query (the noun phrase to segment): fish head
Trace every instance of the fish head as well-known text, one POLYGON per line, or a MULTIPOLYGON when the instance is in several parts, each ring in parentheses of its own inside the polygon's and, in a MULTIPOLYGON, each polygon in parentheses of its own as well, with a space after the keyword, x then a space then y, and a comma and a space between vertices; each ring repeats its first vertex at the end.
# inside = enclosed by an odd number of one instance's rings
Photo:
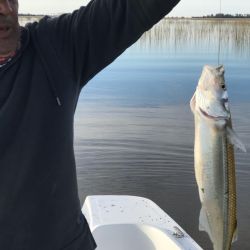
POLYGON ((230 112, 228 102, 228 95, 225 82, 224 73, 224 67, 222 66, 216 67, 205 65, 203 71, 199 80, 197 88, 195 94, 195 112, 198 112, 200 116, 218 123, 222 122, 223 123, 230 119, 230 112))

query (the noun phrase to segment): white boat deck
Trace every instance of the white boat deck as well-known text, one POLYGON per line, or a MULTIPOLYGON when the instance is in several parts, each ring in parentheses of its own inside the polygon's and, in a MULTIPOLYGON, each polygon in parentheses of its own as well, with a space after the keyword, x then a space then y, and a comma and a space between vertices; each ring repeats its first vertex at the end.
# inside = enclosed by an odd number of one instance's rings
POLYGON ((179 225, 158 206, 150 200, 145 198, 132 196, 118 196, 107 195, 103 196, 88 196, 86 199, 82 210, 89 224, 92 233, 98 245, 97 250, 200 250, 202 249, 179 225))

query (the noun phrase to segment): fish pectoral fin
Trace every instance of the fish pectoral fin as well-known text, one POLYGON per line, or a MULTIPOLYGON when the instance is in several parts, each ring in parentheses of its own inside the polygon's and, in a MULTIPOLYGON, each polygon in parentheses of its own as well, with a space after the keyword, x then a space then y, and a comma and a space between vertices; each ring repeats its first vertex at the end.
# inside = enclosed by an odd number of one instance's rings
POLYGON ((196 91, 190 101, 190 107, 192 112, 195 113, 196 99, 196 91))
POLYGON ((209 224, 208 217, 205 209, 203 205, 200 211, 199 222, 199 229, 200 231, 204 231, 208 233, 211 239, 212 234, 211 231, 209 224))
POLYGON ((244 152, 247 152, 245 145, 242 143, 240 139, 234 131, 229 127, 227 127, 227 137, 230 143, 231 144, 233 145, 238 149, 244 152))

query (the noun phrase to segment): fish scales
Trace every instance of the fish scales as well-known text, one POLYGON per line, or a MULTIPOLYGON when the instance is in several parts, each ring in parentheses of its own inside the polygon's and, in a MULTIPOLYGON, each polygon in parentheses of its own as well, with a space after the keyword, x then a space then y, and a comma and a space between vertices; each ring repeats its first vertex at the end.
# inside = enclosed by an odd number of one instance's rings
POLYGON ((231 229, 227 234, 229 239, 227 241, 229 245, 226 246, 226 249, 230 249, 230 244, 231 246, 230 239, 236 238, 233 240, 236 240, 237 234, 234 229, 237 229, 237 208, 236 187, 236 180, 235 175, 236 177, 235 168, 235 163, 234 150, 233 145, 227 142, 227 156, 228 176, 227 174, 228 180, 228 186, 229 200, 228 205, 229 203, 228 212, 228 228, 231 229))
MULTIPOLYGON (((224 188, 226 196, 225 197, 224 205, 225 213, 224 211, 225 216, 224 231, 225 239, 223 243, 223 248, 221 249, 231 249, 231 242, 232 242, 234 238, 234 234, 236 234, 237 225, 237 221, 236 192, 236 185, 235 164, 234 149, 233 145, 229 142, 227 138, 225 136, 224 141, 225 139, 225 145, 222 146, 225 148, 225 157, 224 155, 225 163, 225 176, 224 174, 225 182, 225 188, 224 188)), ((230 127, 232 128, 232 126, 230 123, 230 127)))

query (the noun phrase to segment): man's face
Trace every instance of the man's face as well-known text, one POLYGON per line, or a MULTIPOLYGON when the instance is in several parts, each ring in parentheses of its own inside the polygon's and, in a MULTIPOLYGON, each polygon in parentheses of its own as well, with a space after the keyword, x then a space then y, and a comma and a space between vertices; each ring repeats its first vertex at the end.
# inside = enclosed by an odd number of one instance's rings
POLYGON ((19 42, 20 36, 20 32, 18 20, 18 0, 0 0, 0 55, 3 56, 7 55, 12 52, 15 51, 19 42))

